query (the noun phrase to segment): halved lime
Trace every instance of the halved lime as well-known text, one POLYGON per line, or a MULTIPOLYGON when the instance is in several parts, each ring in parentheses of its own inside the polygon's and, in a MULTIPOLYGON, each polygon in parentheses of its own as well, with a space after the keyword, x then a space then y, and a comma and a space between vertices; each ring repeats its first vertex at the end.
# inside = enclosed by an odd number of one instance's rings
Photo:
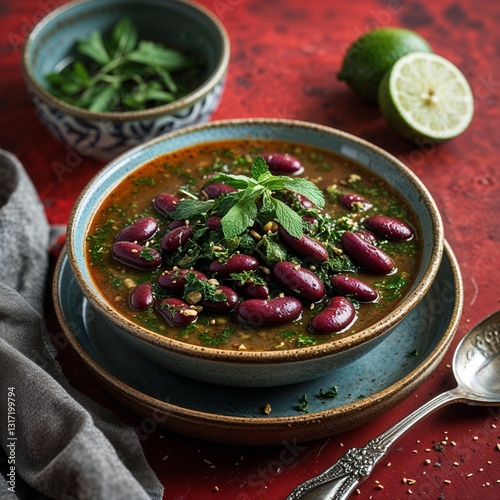
POLYGON ((455 137, 464 131, 472 120, 474 109, 473 95, 465 77, 455 65, 441 56, 431 53, 416 52, 402 56, 384 76, 378 89, 378 101, 382 115, 396 132, 413 141, 425 139, 441 142, 455 137))
POLYGON ((394 27, 385 27, 372 30, 359 37, 349 48, 344 57, 341 70, 336 77, 340 80, 344 80, 355 93, 368 100, 376 101, 378 87, 383 76, 399 58, 409 53, 418 51, 423 52, 432 52, 431 48, 425 39, 415 32, 407 29, 394 27))

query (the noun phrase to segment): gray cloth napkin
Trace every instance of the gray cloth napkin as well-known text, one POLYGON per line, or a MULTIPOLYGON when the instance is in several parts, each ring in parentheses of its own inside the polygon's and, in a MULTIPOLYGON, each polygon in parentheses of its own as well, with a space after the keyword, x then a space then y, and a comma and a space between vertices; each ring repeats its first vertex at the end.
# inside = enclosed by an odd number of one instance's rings
POLYGON ((112 414, 71 387, 43 341, 46 331, 43 308, 48 262, 49 229, 42 206, 30 180, 19 161, 8 152, 0 149, 0 472, 0 499, 38 499, 121 500, 162 499, 163 488, 147 463, 136 435, 131 428, 123 424, 112 414))

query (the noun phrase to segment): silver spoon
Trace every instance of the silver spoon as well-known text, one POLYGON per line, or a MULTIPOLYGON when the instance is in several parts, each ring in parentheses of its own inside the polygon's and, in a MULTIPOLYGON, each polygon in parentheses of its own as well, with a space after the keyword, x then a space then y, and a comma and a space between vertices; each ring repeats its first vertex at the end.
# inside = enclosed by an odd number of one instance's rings
POLYGON ((453 372, 458 383, 457 387, 437 396, 419 408, 377 437, 373 439, 363 448, 351 448, 333 465, 317 476, 310 479, 301 484, 289 495, 287 500, 301 499, 306 500, 340 500, 348 498, 358 484, 369 476, 377 463, 385 456, 389 449, 402 434, 424 417, 444 406, 456 402, 485 406, 500 406, 500 311, 486 318, 472 329, 459 343, 453 358, 453 372))

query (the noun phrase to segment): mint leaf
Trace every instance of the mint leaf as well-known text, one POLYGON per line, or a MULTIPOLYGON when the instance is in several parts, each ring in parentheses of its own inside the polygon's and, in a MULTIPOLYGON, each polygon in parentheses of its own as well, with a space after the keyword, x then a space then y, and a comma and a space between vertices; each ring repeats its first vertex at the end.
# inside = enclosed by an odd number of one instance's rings
POLYGON ((211 178, 207 184, 218 183, 223 183, 228 185, 237 189, 245 189, 252 185, 257 184, 252 179, 244 175, 237 175, 220 173, 211 178))
POLYGON ((114 51, 113 56, 116 58, 127 54, 133 51, 137 45, 138 39, 137 31, 131 20, 128 18, 124 18, 117 23, 113 29, 111 38, 114 46, 114 51))
POLYGON ((294 192, 302 195, 309 199, 313 203, 320 208, 324 208, 325 203, 325 199, 322 192, 315 184, 308 180, 303 178, 296 178, 294 179, 289 179, 282 182, 282 189, 287 189, 294 192))
POLYGON ((152 66, 158 66, 168 71, 177 71, 190 65, 191 61, 182 53, 176 50, 166 48, 159 44, 149 41, 141 41, 136 49, 127 55, 128 60, 152 66))
POLYGON ((266 162, 262 156, 257 156, 253 159, 253 163, 251 169, 252 178, 257 181, 261 182, 265 179, 271 176, 268 166, 266 162))
POLYGON ((257 208, 254 197, 244 195, 228 212, 221 220, 221 222, 223 233, 226 238, 230 238, 238 235, 245 231, 248 227, 252 226, 257 215, 257 208))
POLYGON ((176 220, 180 220, 191 219, 199 216, 200 215, 205 214, 209 212, 213 205, 213 200, 206 201, 190 199, 185 199, 178 202, 175 208, 170 214, 171 217, 176 220))
POLYGON ((285 230, 292 236, 298 238, 302 238, 303 234, 302 218, 293 210, 285 204, 279 200, 272 198, 275 205, 276 215, 277 222, 282 225, 285 230))
POLYGON ((89 39, 83 39, 78 42, 77 49, 79 53, 87 56, 101 65, 105 65, 111 61, 111 59, 106 49, 101 35, 99 31, 95 31, 90 34, 89 39))

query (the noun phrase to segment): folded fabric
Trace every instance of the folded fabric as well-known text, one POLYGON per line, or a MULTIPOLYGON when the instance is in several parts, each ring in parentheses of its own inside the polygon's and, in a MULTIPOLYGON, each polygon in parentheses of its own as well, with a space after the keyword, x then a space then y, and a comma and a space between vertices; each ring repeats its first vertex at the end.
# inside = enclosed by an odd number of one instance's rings
POLYGON ((162 499, 163 488, 147 463, 136 434, 112 414, 71 387, 44 342, 46 331, 43 309, 48 263, 49 227, 35 189, 20 162, 8 152, 0 149, 0 449, 0 499, 41 499, 45 498, 64 499, 121 500, 162 499))

